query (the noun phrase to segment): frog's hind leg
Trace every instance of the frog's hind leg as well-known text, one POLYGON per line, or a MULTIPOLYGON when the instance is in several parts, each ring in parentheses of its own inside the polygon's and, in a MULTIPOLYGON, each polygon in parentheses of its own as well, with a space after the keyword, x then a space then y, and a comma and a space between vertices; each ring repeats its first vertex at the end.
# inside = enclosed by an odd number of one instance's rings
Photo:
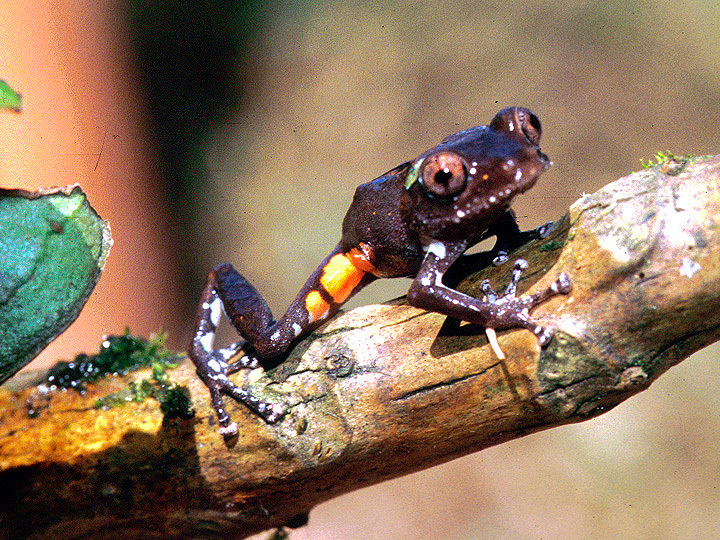
POLYGON ((274 422, 281 418, 285 411, 284 405, 264 402, 252 396, 248 390, 237 386, 229 379, 228 375, 243 368, 259 368, 259 362, 252 356, 245 355, 230 365, 229 360, 241 351, 243 343, 235 343, 223 349, 213 350, 214 337, 221 315, 225 311, 240 334, 251 343, 272 324, 272 314, 266 303, 252 285, 229 264, 222 264, 212 269, 207 280, 196 316, 195 331, 188 354, 196 366, 197 373, 209 390, 213 407, 220 425, 220 432, 225 436, 233 436, 237 431, 237 425, 232 421, 223 404, 222 394, 226 394, 243 403, 267 422, 274 422))
POLYGON ((318 326, 335 314, 343 303, 356 292, 376 278, 371 272, 374 268, 364 253, 356 249, 344 250, 339 244, 312 274, 284 315, 276 323, 268 306, 257 290, 229 264, 221 264, 211 270, 198 308, 193 339, 190 346, 189 355, 195 364, 199 376, 208 388, 223 436, 234 435, 238 429, 223 406, 223 394, 242 402, 267 422, 276 422, 286 413, 286 405, 261 402, 246 389, 236 386, 227 376, 240 369, 260 367, 260 361, 282 358, 295 340, 318 326), (230 365, 229 361, 243 349, 245 343, 236 343, 224 349, 213 350, 213 342, 218 323, 224 311, 236 330, 252 347, 251 355, 245 355, 230 365))

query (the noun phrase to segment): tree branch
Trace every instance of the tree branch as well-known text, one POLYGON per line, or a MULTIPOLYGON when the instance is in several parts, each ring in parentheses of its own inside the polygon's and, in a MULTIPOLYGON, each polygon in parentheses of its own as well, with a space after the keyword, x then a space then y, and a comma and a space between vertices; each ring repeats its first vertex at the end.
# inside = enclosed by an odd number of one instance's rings
MULTIPOLYGON (((422 469, 526 434, 599 415, 648 386, 667 369, 720 337, 720 160, 720 156, 692 161, 674 159, 619 180, 574 203, 551 236, 525 245, 511 257, 528 259, 530 266, 520 285, 523 289, 545 287, 563 270, 571 276, 574 288, 569 297, 557 296, 535 309, 533 316, 556 329, 555 338, 544 351, 527 329, 498 332, 499 342, 507 360, 498 361, 481 329, 410 307, 401 301, 359 308, 336 318, 296 347, 287 360, 270 374, 247 373, 256 395, 292 403, 291 412, 277 425, 267 425, 239 405, 229 407, 241 430, 237 442, 228 448, 217 433, 207 393, 186 362, 171 374, 175 383, 186 386, 197 411, 194 420, 164 420, 154 400, 101 411, 91 407, 95 398, 120 389, 127 381, 117 377, 102 380, 83 395, 72 392, 41 394, 34 388, 0 392, 0 533, 2 537, 129 538, 188 538, 212 534, 215 538, 237 538, 287 523, 299 524, 313 506, 342 493, 422 469)), ((462 281, 459 288, 479 297, 481 279, 489 278, 496 289, 508 281, 512 263, 475 273, 462 281)))

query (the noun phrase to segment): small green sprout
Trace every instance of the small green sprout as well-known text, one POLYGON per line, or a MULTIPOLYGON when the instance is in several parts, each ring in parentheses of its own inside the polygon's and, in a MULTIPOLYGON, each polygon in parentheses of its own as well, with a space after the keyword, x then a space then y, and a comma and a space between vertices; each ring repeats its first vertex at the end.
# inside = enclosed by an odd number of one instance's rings
POLYGON ((668 152, 666 153, 661 151, 657 151, 654 156, 647 161, 641 158, 641 163, 644 169, 650 169, 654 167, 662 165, 670 161, 676 160, 676 157, 672 153, 668 152))

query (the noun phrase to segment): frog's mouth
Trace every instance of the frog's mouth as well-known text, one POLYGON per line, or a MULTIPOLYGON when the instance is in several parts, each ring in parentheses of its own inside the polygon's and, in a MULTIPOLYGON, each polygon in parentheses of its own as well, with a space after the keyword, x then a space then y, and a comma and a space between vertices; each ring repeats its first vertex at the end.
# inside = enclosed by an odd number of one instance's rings
POLYGON ((537 151, 538 157, 543 164, 543 168, 541 172, 544 172, 548 170, 553 164, 552 160, 544 153, 543 153, 539 147, 538 146, 537 151))

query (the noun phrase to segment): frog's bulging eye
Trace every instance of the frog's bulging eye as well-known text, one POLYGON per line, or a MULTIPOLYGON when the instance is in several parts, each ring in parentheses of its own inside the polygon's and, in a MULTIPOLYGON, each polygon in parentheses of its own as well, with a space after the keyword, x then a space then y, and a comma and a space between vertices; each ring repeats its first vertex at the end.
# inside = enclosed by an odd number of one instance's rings
POLYGON ((542 130, 539 118, 533 113, 528 110, 522 110, 522 112, 518 115, 523 133, 530 142, 535 145, 538 145, 541 137, 542 130))
POLYGON ((433 197, 444 198, 451 198, 459 194, 465 187, 467 183, 467 170, 464 162, 457 154, 446 152, 442 152, 426 158, 423 164, 420 177, 421 183, 427 193, 433 197))

